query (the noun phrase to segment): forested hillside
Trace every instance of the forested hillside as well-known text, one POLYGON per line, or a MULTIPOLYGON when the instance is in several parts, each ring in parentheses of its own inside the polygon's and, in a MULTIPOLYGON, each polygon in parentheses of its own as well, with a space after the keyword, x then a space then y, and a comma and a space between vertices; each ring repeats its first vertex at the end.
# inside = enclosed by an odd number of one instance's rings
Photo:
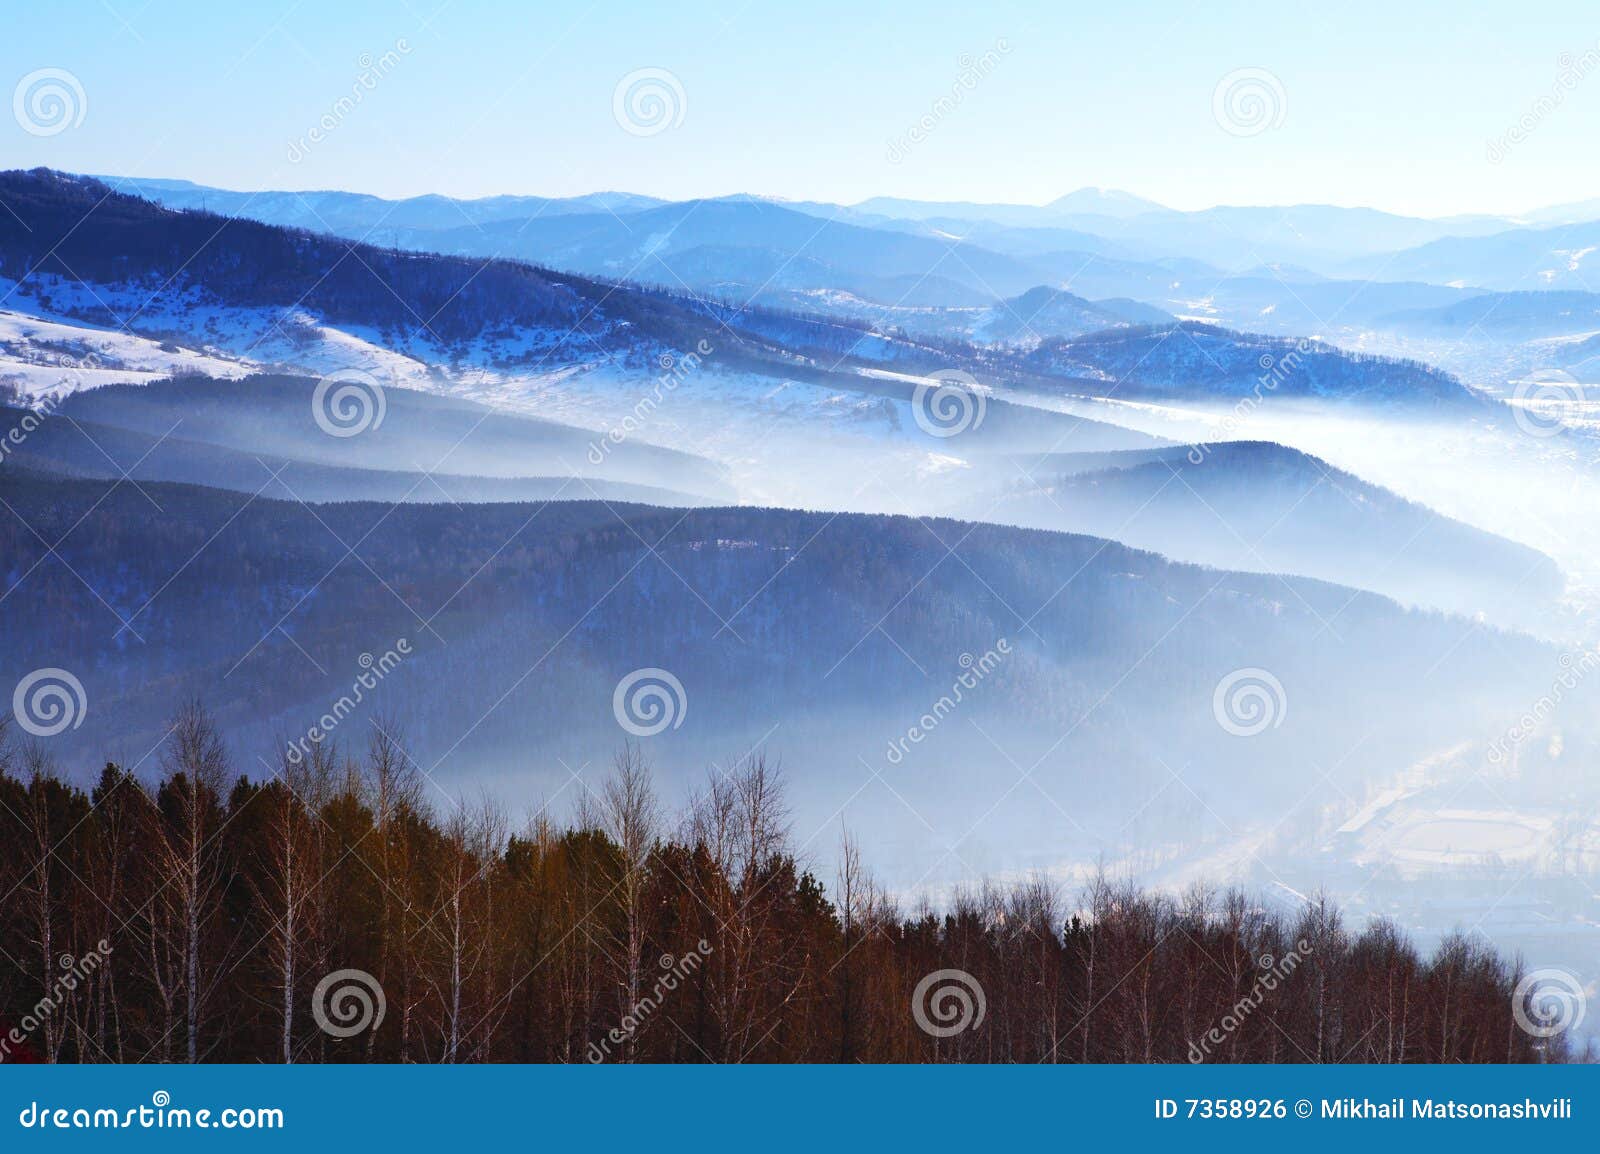
MULTIPOLYGON (((1304 767, 1330 748, 1352 752, 1334 771, 1347 782, 1485 727, 1539 686, 1551 654, 1531 641, 1319 582, 1202 570, 1095 538, 919 519, 735 508, 682 510, 583 502, 471 505, 301 504, 195 487, 78 481, 10 470, 1 481, 0 555, 11 591, 4 670, 15 678, 42 666, 74 670, 94 703, 82 725, 55 740, 78 761, 140 753, 158 741, 172 700, 204 694, 243 757, 301 733, 345 694, 364 661, 406 639, 411 652, 383 684, 386 704, 406 715, 421 758, 450 782, 498 775, 517 804, 551 790, 617 732, 611 693, 623 676, 644 666, 671 670, 688 694, 687 722, 656 739, 674 782, 775 732, 775 746, 808 783, 807 810, 825 816, 857 787, 862 759, 883 766, 887 751, 973 661, 1006 640, 1010 650, 954 722, 896 769, 928 820, 962 821, 994 788, 973 766, 1007 757, 1038 768, 1039 781, 1117 826, 1180 758, 1194 784, 1214 788, 1231 821, 1290 804, 1304 791, 1304 767), (1241 744, 1216 724, 1212 689, 1230 671, 1271 668, 1295 702, 1288 724, 1241 744), (1004 733, 1003 755, 984 734, 1004 733), (1368 731, 1375 751, 1352 747, 1368 731)), ((1078 832, 1016 795, 1005 817, 1023 824, 1040 848, 1078 832)), ((1193 830, 1192 815, 1157 807, 1146 818, 1193 830)), ((886 800, 885 822, 911 822, 903 808, 886 800)))
POLYGON ((1253 398, 1257 403, 1272 397, 1392 403, 1417 407, 1466 406, 1488 411, 1490 406, 1454 377, 1424 363, 1343 351, 1314 339, 1277 339, 1235 332, 1209 324, 1186 322, 1173 326, 1149 326, 1096 333, 1074 340, 1046 340, 1028 358, 1040 371, 1074 377, 1099 377, 1116 382, 1118 396, 1165 396, 1192 400, 1253 398))
POLYGON ((1564 1059, 1563 1039, 1538 1040, 1514 1024, 1515 965, 1469 937, 1453 937, 1424 959, 1391 924, 1349 928, 1326 901, 1275 914, 1244 894, 1194 891, 1179 901, 1097 878, 1080 891, 1042 878, 965 890, 938 911, 883 891, 864 864, 873 851, 830 829, 825 845, 797 844, 782 778, 758 755, 709 775, 686 813, 664 811, 636 746, 576 786, 566 816, 545 810, 524 826, 493 804, 440 803, 404 748, 403 719, 388 718, 347 742, 248 776, 228 760, 210 717, 194 703, 176 710, 157 773, 108 764, 91 793, 61 783, 43 746, 5 747, 0 779, 0 923, 8 963, 0 967, 0 1027, 10 1034, 6 1061, 463 1062, 1526 1062, 1564 1059))

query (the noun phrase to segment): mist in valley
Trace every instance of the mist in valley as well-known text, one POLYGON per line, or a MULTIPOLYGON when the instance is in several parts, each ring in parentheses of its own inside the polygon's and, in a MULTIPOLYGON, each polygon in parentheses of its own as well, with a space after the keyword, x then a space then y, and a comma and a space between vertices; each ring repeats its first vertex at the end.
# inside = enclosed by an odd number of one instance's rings
MULTIPOLYGON (((314 745, 359 758, 373 726, 395 727, 440 812, 486 790, 520 817, 581 811, 622 748, 638 749, 671 805, 755 757, 782 769, 800 856, 824 874, 846 829, 870 847, 874 874, 909 907, 980 879, 1049 878, 1070 891, 1097 870, 1175 893, 1239 883, 1292 911, 1323 890, 1358 918, 1388 916, 1425 943, 1460 928, 1580 972, 1600 943, 1600 774, 1597 436, 1580 387, 1518 387, 1543 352, 1519 341, 1427 360, 1412 325, 1381 320, 1406 300, 1444 308, 1459 292, 1386 288, 1378 338, 1276 318, 1264 334, 1197 322, 1147 270, 1099 269, 1140 300, 1084 300, 1064 286, 978 306, 950 300, 916 315, 854 295, 882 235, 858 224, 807 277, 855 276, 825 302, 797 281, 771 306, 599 278, 610 255, 575 251, 569 271, 372 251, 370 268, 322 278, 344 245, 235 219, 196 268, 138 237, 203 235, 209 220, 125 196, 79 231, 71 208, 102 194, 81 177, 6 174, 29 229, 0 227, 12 292, 0 320, 12 437, 1 465, 8 671, 70 671, 89 706, 47 749, 64 772, 85 781, 107 760, 144 765, 180 703, 200 696, 215 713, 237 772, 265 776, 314 745), (288 300, 237 274, 244 258, 272 269, 288 300), (46 255, 71 224, 71 275, 46 255), (145 275, 123 280, 118 248, 143 253, 145 275), (154 318, 141 332, 106 315, 137 307, 154 318)), ((725 214, 730 246, 761 238, 767 211, 725 214)), ((733 275, 700 250, 694 267, 733 275)), ((1035 264, 996 263, 1025 280, 1035 264)))

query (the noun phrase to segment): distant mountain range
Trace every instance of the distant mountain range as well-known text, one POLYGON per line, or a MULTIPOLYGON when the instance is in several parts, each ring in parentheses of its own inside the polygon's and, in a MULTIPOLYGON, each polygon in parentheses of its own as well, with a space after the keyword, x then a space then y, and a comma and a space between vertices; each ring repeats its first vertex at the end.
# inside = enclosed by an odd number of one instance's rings
POLYGON ((1600 293, 1565 290, 1484 293, 1441 307, 1408 310, 1387 315, 1381 322, 1388 326, 1409 331, 1434 331, 1444 334, 1476 333, 1531 338, 1600 333, 1600 293))
POLYGON ((1062 454, 1043 460, 1024 460, 1025 469, 997 469, 995 487, 964 506, 965 515, 1024 525, 1107 536, 1175 558, 1236 570, 1306 574, 1403 600, 1540 628, 1566 585, 1555 563, 1539 553, 1445 517, 1300 452, 1272 443, 1228 443, 1104 454, 1062 454))
MULTIPOLYGON (((96 177, 110 187, 175 208, 254 219, 283 226, 346 235, 382 228, 430 231, 534 217, 610 211, 628 213, 665 204, 661 199, 628 193, 603 192, 568 198, 511 195, 472 199, 427 195, 392 201, 370 195, 335 191, 284 191, 238 192, 200 185, 190 181, 102 176, 96 177)), ((383 236, 372 236, 373 243, 381 244, 383 236)))
POLYGON ((852 206, 855 211, 909 219, 923 219, 940 217, 968 220, 984 220, 1021 226, 1039 226, 1071 216, 1087 216, 1124 219, 1150 212, 1172 211, 1157 203, 1120 190, 1083 187, 1043 206, 962 202, 937 202, 885 197, 872 198, 852 206))
POLYGON ((115 193, 96 181, 40 171, 0 174, 0 193, 12 210, 0 222, 0 276, 52 276, 66 284, 145 285, 145 303, 131 316, 106 306, 88 308, 99 322, 134 328, 142 314, 198 292, 228 306, 302 307, 331 320, 367 325, 392 334, 426 334, 443 345, 512 325, 525 329, 603 333, 625 323, 656 333, 674 326, 670 301, 655 297, 651 316, 629 315, 624 300, 602 313, 596 306, 606 287, 559 277, 523 264, 413 255, 306 234, 249 220, 161 210, 145 200, 115 193))
MULTIPOLYGON (((376 337, 385 349, 432 361, 557 368, 598 351, 646 367, 656 356, 712 344, 722 362, 780 375, 822 373, 856 390, 910 397, 916 382, 846 375, 852 367, 885 365, 913 375, 960 367, 975 376, 1017 380, 1053 375, 1114 385, 1121 392, 1228 399, 1274 377, 1269 393, 1432 404, 1468 398, 1459 383, 1424 366, 1355 355, 1316 342, 1298 346, 1199 324, 1142 326, 1165 315, 1137 302, 1095 301, 1062 290, 1036 289, 951 321, 950 313, 891 313, 884 329, 859 316, 844 324, 782 310, 728 306, 677 287, 663 291, 512 261, 404 253, 232 218, 167 210, 85 178, 38 172, 0 174, 0 195, 12 211, 0 218, 0 276, 31 277, 39 304, 83 321, 133 331, 209 339, 244 353, 268 342, 287 356, 329 324, 376 337), (979 340, 1026 346, 1015 353, 984 347, 979 340), (915 340, 925 321, 935 330, 936 341, 915 340), (262 310, 240 320, 238 309, 262 310)), ((898 252, 913 266, 936 241, 839 225, 817 225, 804 215, 751 202, 644 209, 630 219, 669 225, 685 257, 704 252, 697 230, 736 220, 789 237, 868 275, 868 262, 852 252, 858 236, 871 237, 880 254, 898 252)), ((592 215, 574 214, 551 221, 608 265, 641 242, 609 215, 597 243, 592 215)))
MULTIPOLYGON (((848 205, 740 195, 672 205, 657 198, 613 191, 565 198, 517 196, 459 199, 433 195, 391 201, 363 194, 323 191, 231 191, 175 180, 104 176, 113 186, 176 208, 199 209, 385 243, 397 233, 452 232, 514 222, 519 226, 570 215, 623 218, 657 209, 704 204, 763 206, 855 226, 916 230, 928 236, 960 236, 984 247, 1018 256, 1024 251, 1079 251, 1135 259, 1186 258, 1235 272, 1262 265, 1307 265, 1328 274, 1381 275, 1383 260, 1346 267, 1352 259, 1430 249, 1398 257, 1391 279, 1425 280, 1453 250, 1428 247, 1449 240, 1487 241, 1486 249, 1509 243, 1506 233, 1559 234, 1562 230, 1600 220, 1600 202, 1570 203, 1518 217, 1484 214, 1427 219, 1370 209, 1326 205, 1224 206, 1192 211, 1175 210, 1120 190, 1084 188, 1042 205, 933 201, 878 197, 848 205)), ((1517 287, 1453 273, 1448 279, 1492 287, 1517 287)), ((648 218, 640 239, 653 235, 648 218)))
POLYGON ((1473 236, 1450 235, 1401 252, 1345 263, 1344 274, 1388 280, 1415 280, 1475 286, 1493 290, 1538 290, 1561 289, 1591 291, 1600 283, 1596 254, 1600 249, 1600 221, 1591 220, 1541 228, 1521 228, 1473 236))
POLYGON ((784 307, 836 309, 884 318, 907 308, 984 308, 1044 286, 1090 299, 1122 298, 1175 315, 1205 316, 1236 327, 1328 334, 1412 310, 1438 308, 1489 290, 1589 289, 1584 261, 1600 242, 1600 208, 1584 202, 1517 217, 1484 215, 1426 219, 1361 208, 1314 205, 1174 210, 1117 190, 1082 189, 1042 206, 874 198, 850 206, 739 195, 674 203, 623 192, 570 197, 505 196, 466 200, 431 195, 395 201, 340 192, 235 192, 168 180, 109 178, 114 186, 166 205, 324 232, 371 244, 474 257, 510 257, 589 276, 621 278, 784 307))

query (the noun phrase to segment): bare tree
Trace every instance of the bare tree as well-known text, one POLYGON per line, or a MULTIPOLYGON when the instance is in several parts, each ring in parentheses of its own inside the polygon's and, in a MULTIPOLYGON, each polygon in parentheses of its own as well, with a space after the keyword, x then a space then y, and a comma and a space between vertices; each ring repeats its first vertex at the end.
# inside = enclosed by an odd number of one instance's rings
POLYGON ((863 864, 859 842, 845 829, 841 834, 838 866, 835 889, 835 905, 842 934, 841 958, 835 963, 838 1004, 839 1062, 848 1063, 857 1060, 862 1025, 859 1004, 861 997, 859 973, 864 959, 856 956, 861 940, 863 911, 869 915, 873 894, 872 881, 863 864))
POLYGON ((782 874, 794 872, 784 853, 789 829, 789 816, 780 773, 768 765, 764 753, 758 752, 736 763, 728 773, 712 770, 706 789, 691 805, 689 828, 691 839, 706 850, 716 868, 713 881, 702 883, 699 897, 715 925, 716 943, 707 971, 711 987, 710 1004, 721 1034, 723 1062, 743 1061, 768 1034, 771 1021, 798 994, 805 966, 796 964, 795 951, 802 947, 776 927, 777 904, 771 886, 782 874))
POLYGON ((317 812, 326 801, 332 778, 332 751, 319 744, 313 746, 309 758, 284 755, 277 779, 263 788, 256 804, 265 805, 266 861, 246 875, 249 888, 268 923, 263 945, 270 953, 279 1000, 279 1058, 286 1065, 295 1060, 295 1008, 300 990, 301 961, 309 942, 321 928, 314 904, 318 899, 322 870, 317 812))
POLYGON ((167 775, 165 835, 159 847, 163 871, 162 891, 175 906, 177 931, 181 938, 186 1061, 197 1062, 200 1056, 200 1037, 209 999, 223 969, 220 958, 206 957, 208 939, 220 902, 224 882, 223 857, 218 840, 222 819, 221 799, 227 775, 227 758, 223 743, 208 713, 197 700, 182 706, 171 728, 162 762, 167 775))
POLYGON ((500 853, 504 842, 505 822, 501 811, 487 799, 474 811, 459 803, 445 824, 443 881, 448 891, 437 917, 428 920, 422 928, 442 939, 445 950, 443 973, 432 981, 443 1016, 443 1062, 461 1062, 470 1051, 486 1052, 492 1040, 494 1026, 504 1014, 504 1000, 493 996, 493 966, 496 942, 494 890, 500 853))
MULTIPOLYGON (((644 968, 643 960, 646 918, 645 899, 649 858, 656 839, 660 818, 659 804, 653 790, 649 766, 638 746, 630 742, 615 758, 613 773, 602 789, 605 829, 619 850, 619 877, 617 881, 623 912, 623 1017, 637 1012, 641 998, 644 968)), ((623 1059, 632 1061, 636 1046, 636 1034, 629 1031, 623 1045, 623 1059)))
MULTIPOLYGON (((50 1000, 56 981, 57 922, 62 895, 57 892, 56 876, 60 870, 56 860, 54 800, 60 786, 54 761, 40 742, 34 741, 22 748, 21 761, 27 784, 25 817, 27 866, 20 889, 24 892, 34 944, 38 952, 40 988, 44 997, 50 1000)), ((41 1051, 47 1063, 58 1060, 62 1040, 61 1015, 53 1005, 50 1012, 41 1015, 41 1051)))
MULTIPOLYGON (((374 825, 370 850, 363 855, 378 882, 380 905, 377 978, 382 989, 398 991, 401 1061, 411 1060, 414 1017, 421 998, 412 951, 413 931, 421 920, 413 887, 411 819, 422 811, 422 790, 417 771, 405 747, 403 732, 395 718, 383 715, 373 718, 369 729, 366 772, 374 825)), ((375 1053, 377 1030, 369 1032, 365 1040, 369 1057, 375 1053)))

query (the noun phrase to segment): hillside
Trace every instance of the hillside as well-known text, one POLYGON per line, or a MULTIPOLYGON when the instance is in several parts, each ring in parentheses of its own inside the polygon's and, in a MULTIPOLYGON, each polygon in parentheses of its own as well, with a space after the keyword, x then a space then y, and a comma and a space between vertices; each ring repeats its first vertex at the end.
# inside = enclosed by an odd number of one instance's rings
POLYGON ((964 507, 967 514, 1010 523, 1107 536, 1181 560, 1245 571, 1300 574, 1385 594, 1409 604, 1430 606, 1468 615, 1484 613, 1497 622, 1542 628, 1565 583, 1555 562, 1536 551, 1443 516, 1308 455, 1272 443, 1232 442, 1143 452, 1059 455, 1027 463, 1027 472, 996 470, 996 488, 964 507))
POLYGON ((1188 321, 1174 326, 1151 326, 1093 334, 1076 340, 1047 341, 1027 357, 1029 363, 1045 373, 1110 382, 1117 396, 1228 400, 1281 398, 1393 404, 1424 408, 1471 407, 1488 412, 1489 404, 1450 375, 1421 363, 1343 351, 1318 341, 1261 337, 1188 321))
MULTIPOLYGON (((141 751, 157 740, 174 701, 201 694, 248 758, 307 731, 376 656, 410 646, 375 700, 405 715, 420 763, 451 791, 493 780, 515 806, 559 787, 569 766, 621 742, 611 691, 631 669, 668 669, 688 695, 686 721, 651 744, 670 783, 761 742, 807 785, 802 815, 819 822, 859 786, 861 759, 903 784, 912 772, 926 819, 953 822, 993 791, 970 766, 996 756, 986 731, 1087 824, 1125 814, 1177 759, 1195 789, 1227 791, 1217 811, 1240 822, 1292 801, 1304 784, 1282 768, 1350 744, 1349 718, 1368 718, 1380 756, 1355 751, 1339 772, 1347 782, 1479 724, 1539 678, 1541 648, 1326 584, 1200 570, 1094 538, 950 522, 753 509, 666 510, 585 502, 530 505, 300 505, 193 487, 63 480, 9 468, 0 473, 8 677, 44 666, 73 670, 92 702, 82 728, 61 736, 57 753, 90 758, 141 751), (1292 701, 1291 721, 1245 745, 1217 726, 1211 693, 1221 677, 1246 666, 1271 669, 1292 701), (988 675, 935 740, 888 752, 977 658, 988 675), (1399 715, 1389 707, 1425 676, 1434 689, 1399 715), (1110 771, 1120 786, 1104 796, 1096 785, 1110 771)), ((1011 795, 992 820, 1023 856, 1093 848, 1022 795, 1011 795)), ((889 794, 860 799, 861 821, 909 834, 908 816, 889 794)), ((898 866, 932 866, 926 839, 913 838, 898 866)), ((359 745, 368 703, 338 736, 359 745)))
POLYGON ((1484 289, 1507 291, 1556 289, 1589 291, 1594 274, 1591 259, 1600 243, 1600 222, 1590 220, 1551 227, 1506 229, 1479 236, 1447 236, 1379 258, 1352 263, 1347 272, 1386 280, 1407 279, 1472 285, 1484 289))
MULTIPOLYGON (((505 479, 573 476, 696 493, 715 500, 729 495, 721 469, 702 458, 629 440, 611 444, 594 431, 506 412, 470 401, 401 388, 383 388, 381 417, 375 409, 358 435, 331 436, 324 424, 335 426, 332 400, 324 396, 319 407, 316 381, 287 376, 255 376, 235 382, 186 377, 139 386, 109 386, 72 394, 55 411, 75 421, 116 428, 154 439, 167 438, 226 449, 248 461, 262 455, 355 473, 364 470, 458 474, 505 479)), ((165 450, 152 461, 177 460, 183 452, 165 450)), ((203 480, 200 475, 160 479, 203 480)))

